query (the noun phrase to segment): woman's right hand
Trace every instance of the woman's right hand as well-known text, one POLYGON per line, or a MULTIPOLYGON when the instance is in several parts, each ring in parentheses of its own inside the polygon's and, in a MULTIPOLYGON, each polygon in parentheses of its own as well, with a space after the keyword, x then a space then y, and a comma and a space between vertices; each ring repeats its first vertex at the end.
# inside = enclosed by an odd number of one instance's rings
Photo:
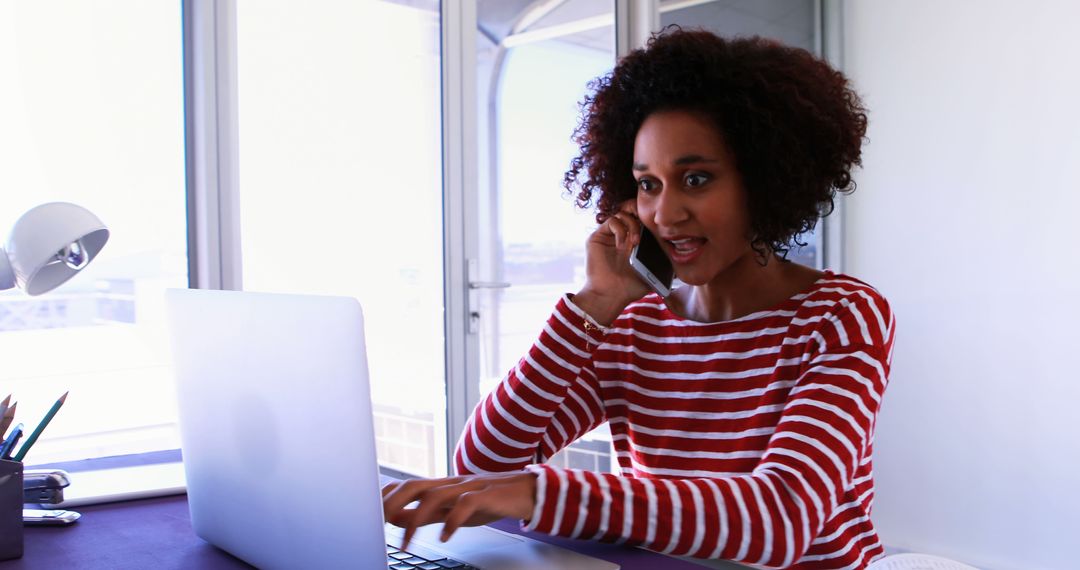
POLYGON ((627 305, 648 293, 649 289, 629 265, 630 253, 640 238, 641 223, 637 217, 635 200, 629 200, 623 204, 619 211, 604 222, 588 237, 586 259, 586 282, 582 290, 574 296, 574 303, 604 327, 611 323, 627 305))

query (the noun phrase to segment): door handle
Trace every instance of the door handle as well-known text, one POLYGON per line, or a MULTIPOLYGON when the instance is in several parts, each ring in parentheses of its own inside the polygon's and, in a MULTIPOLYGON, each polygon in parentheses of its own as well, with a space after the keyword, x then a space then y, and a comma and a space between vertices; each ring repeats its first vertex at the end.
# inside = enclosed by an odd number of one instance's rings
POLYGON ((469 281, 468 286, 469 289, 502 289, 509 288, 512 284, 508 282, 499 282, 477 281, 469 281))
POLYGON ((483 281, 477 280, 479 273, 479 266, 476 259, 467 259, 467 281, 466 285, 468 291, 466 309, 467 329, 470 334, 477 334, 479 331, 480 317, 478 297, 478 290, 485 289, 503 289, 511 287, 511 283, 507 282, 493 281, 483 281))

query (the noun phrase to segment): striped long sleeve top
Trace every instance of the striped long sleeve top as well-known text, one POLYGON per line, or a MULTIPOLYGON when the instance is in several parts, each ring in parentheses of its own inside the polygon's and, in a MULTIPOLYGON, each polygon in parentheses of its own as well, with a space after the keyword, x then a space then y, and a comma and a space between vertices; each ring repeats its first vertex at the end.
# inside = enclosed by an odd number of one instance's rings
POLYGON ((872 446, 875 423, 890 369, 894 321, 886 300, 871 286, 848 276, 828 272, 809 289, 773 308, 721 323, 700 323, 679 317, 654 293, 630 305, 606 331, 585 330, 585 315, 568 296, 560 300, 537 341, 515 367, 476 408, 459 441, 454 460, 459 474, 529 469, 538 475, 536 505, 526 529, 569 537, 639 545, 664 553, 730 560, 761 567, 863 568, 884 552, 870 517, 873 500, 872 446), (547 458, 603 422, 608 422, 621 471, 619 475, 558 468, 542 464, 547 458))

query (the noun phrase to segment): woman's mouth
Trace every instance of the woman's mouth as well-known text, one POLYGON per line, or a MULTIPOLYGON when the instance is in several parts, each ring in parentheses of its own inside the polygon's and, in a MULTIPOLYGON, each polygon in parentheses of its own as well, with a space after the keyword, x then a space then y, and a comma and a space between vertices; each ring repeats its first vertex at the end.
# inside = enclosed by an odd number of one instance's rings
POLYGON ((676 238, 665 240, 669 247, 669 253, 673 263, 685 264, 690 262, 700 255, 707 240, 703 238, 695 237, 686 237, 680 236, 676 238))

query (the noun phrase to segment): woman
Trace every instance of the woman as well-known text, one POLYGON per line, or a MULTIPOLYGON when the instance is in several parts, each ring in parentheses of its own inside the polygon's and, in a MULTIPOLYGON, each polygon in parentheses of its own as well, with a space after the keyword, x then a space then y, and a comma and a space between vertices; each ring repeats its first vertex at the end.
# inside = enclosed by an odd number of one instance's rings
POLYGON ((408 482, 383 489, 386 519, 406 529, 407 539, 418 525, 445 521, 444 537, 458 528, 509 516, 522 519, 525 528, 564 536, 635 544, 667 553, 731 560, 768 567, 862 568, 883 552, 869 515, 873 498, 872 445, 875 422, 889 372, 894 320, 884 297, 853 277, 815 270, 784 259, 798 237, 832 208, 835 192, 854 190, 850 170, 859 163, 866 113, 844 76, 807 52, 758 38, 726 40, 705 32, 675 30, 657 36, 594 84, 576 137, 582 148, 566 176, 567 189, 578 188, 579 206, 597 205, 599 226, 587 242, 587 281, 582 291, 562 298, 533 348, 476 409, 455 453, 459 477, 408 482), (609 422, 621 471, 619 476, 544 466, 548 457, 605 421, 609 422), (683 285, 665 299, 649 292, 627 263, 642 226, 656 235, 683 285))

